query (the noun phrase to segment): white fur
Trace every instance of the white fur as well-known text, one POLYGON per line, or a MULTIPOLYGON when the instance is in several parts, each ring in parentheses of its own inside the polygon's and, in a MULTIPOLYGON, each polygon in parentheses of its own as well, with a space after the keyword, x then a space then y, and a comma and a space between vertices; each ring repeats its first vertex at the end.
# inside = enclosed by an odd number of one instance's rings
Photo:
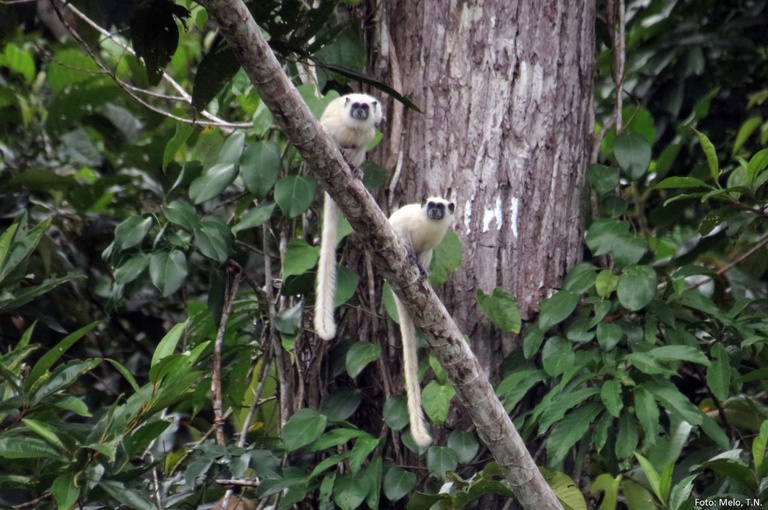
MULTIPOLYGON (((417 256, 419 263, 424 270, 428 270, 434 248, 441 242, 453 222, 454 211, 450 202, 440 197, 430 197, 426 202, 406 205, 394 212, 388 220, 404 244, 417 256), (431 219, 427 216, 427 206, 432 203, 442 203, 444 207, 444 216, 441 220, 431 219)), ((421 391, 418 378, 418 363, 415 328, 412 318, 399 299, 395 296, 395 302, 399 317, 401 336, 403 344, 403 367, 411 434, 416 444, 421 447, 427 447, 431 442, 431 437, 427 429, 422 408, 421 391)))
MULTIPOLYGON (((365 160, 366 148, 375 136, 375 125, 383 119, 381 105, 374 97, 364 94, 349 94, 335 99, 329 103, 319 121, 324 129, 338 144, 345 158, 356 172, 365 160), (352 105, 357 104, 368 104, 368 117, 363 120, 352 117, 352 105)), ((315 332, 326 341, 332 339, 336 333, 336 325, 334 315, 334 297, 336 285, 336 260, 335 253, 338 235, 337 229, 339 209, 326 192, 324 196, 324 214, 321 239, 321 245, 316 284, 316 299, 314 321, 315 332)))

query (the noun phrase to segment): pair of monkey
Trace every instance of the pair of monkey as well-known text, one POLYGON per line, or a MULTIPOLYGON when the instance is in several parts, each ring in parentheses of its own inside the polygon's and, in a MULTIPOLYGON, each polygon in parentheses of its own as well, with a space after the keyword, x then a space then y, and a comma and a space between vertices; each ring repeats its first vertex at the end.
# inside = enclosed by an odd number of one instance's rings
MULTIPOLYGON (((375 135, 375 127, 382 119, 381 105, 374 97, 364 94, 349 94, 335 99, 327 106, 320 120, 322 127, 336 142, 358 178, 362 177, 360 167, 364 161, 367 147, 375 135)), ((408 204, 395 211, 389 218, 389 222, 400 239, 417 259, 422 276, 426 277, 433 250, 442 240, 453 222, 455 207, 453 203, 441 197, 431 197, 419 203, 408 204)), ((326 192, 324 199, 324 216, 322 229, 320 255, 317 274, 314 325, 316 333, 325 340, 331 340, 336 334, 333 300, 336 286, 336 251, 338 232, 338 207, 326 192)), ((418 380, 418 362, 414 321, 396 295, 394 298, 400 321, 400 327, 403 346, 403 367, 411 433, 416 444, 424 448, 432 442, 426 426, 421 403, 421 392, 418 380)))

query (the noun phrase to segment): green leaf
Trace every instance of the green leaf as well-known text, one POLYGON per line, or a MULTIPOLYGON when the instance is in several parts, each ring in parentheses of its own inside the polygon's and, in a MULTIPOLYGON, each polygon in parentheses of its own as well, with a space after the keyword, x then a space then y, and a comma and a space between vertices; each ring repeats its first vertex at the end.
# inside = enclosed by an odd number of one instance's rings
POLYGON ((357 388, 347 387, 342 387, 332 392, 325 401, 322 407, 322 411, 330 420, 347 420, 358 408, 363 398, 363 394, 361 390, 357 388))
POLYGON ((553 397, 549 406, 544 409, 539 419, 539 435, 544 435, 551 425, 561 420, 569 410, 579 405, 586 400, 590 399, 601 392, 597 387, 587 387, 571 391, 565 391, 553 397))
POLYGON ((383 489, 385 497, 391 501, 396 501, 400 499, 410 492, 415 486, 417 477, 416 474, 405 470, 396 465, 392 465, 385 471, 383 482, 383 489))
POLYGON ((147 78, 152 86, 157 85, 161 80, 164 68, 170 61, 178 46, 179 36, 178 27, 173 16, 181 18, 190 16, 188 10, 171 2, 152 2, 139 4, 130 19, 130 35, 137 57, 141 58, 146 68, 147 78))
POLYGON ((501 288, 496 287, 491 295, 486 295, 482 290, 478 289, 476 295, 477 303, 482 313, 504 332, 511 333, 519 333, 521 326, 521 315, 520 310, 515 299, 512 295, 501 288))
POLYGON ((561 322, 571 315, 578 303, 579 299, 579 295, 573 293, 565 290, 561 290, 539 304, 539 315, 538 326, 541 331, 545 332, 555 325, 561 322))
POLYGON ((72 345, 91 331, 101 323, 97 321, 83 327, 68 335, 42 356, 38 362, 34 366, 26 379, 25 387, 29 388, 39 380, 53 365, 72 345))
POLYGON ((383 464, 381 456, 375 456, 369 463, 365 471, 364 476, 368 479, 370 487, 368 494, 366 497, 366 504, 369 508, 374 509, 379 508, 382 487, 383 475, 383 464))
POLYGON ((689 500, 693 487, 693 481, 697 478, 698 474, 691 475, 681 480, 671 489, 668 504, 669 510, 681 510, 684 508, 684 504, 689 500))
POLYGON ((150 367, 154 367, 160 361, 172 355, 175 351, 178 344, 187 325, 187 321, 174 325, 157 345, 150 364, 150 367))
POLYGON ((44 441, 36 438, 16 436, 14 437, 0 438, 0 458, 11 459, 33 459, 38 458, 55 460, 59 462, 69 462, 69 455, 64 455, 60 451, 44 441))
POLYGON ((383 418, 386 424, 393 430, 398 431, 404 428, 409 422, 406 398, 398 395, 391 395, 386 400, 383 407, 383 418))
POLYGON ((245 133, 242 131, 236 131, 227 138, 219 152, 217 159, 217 164, 230 164, 235 165, 239 164, 245 143, 245 133))
POLYGON ((232 235, 228 226, 221 220, 215 217, 210 217, 202 220, 199 227, 194 229, 194 234, 198 251, 207 258, 223 263, 228 259, 232 250, 232 235))
POLYGON ((314 410, 310 409, 299 409, 294 414, 284 425, 282 431, 282 436, 283 442, 287 451, 291 452, 310 444, 317 440, 322 434, 326 427, 327 420, 325 416, 314 410))
POLYGON ((685 345, 669 345, 652 348, 644 353, 658 360, 668 362, 687 361, 707 366, 709 366, 710 362, 706 355, 699 348, 685 345))
POLYGON ((654 298, 656 294, 657 278, 656 273, 652 267, 643 265, 630 267, 624 274, 619 277, 617 288, 617 294, 619 301, 627 310, 634 311, 640 310, 649 304, 654 298))
POLYGON ((768 446, 768 419, 761 424, 759 434, 753 441, 752 447, 753 463, 760 476, 765 473, 763 472, 764 467, 766 447, 768 446))
POLYGON ((47 423, 41 421, 28 418, 22 418, 22 422, 28 428, 56 447, 66 452, 66 448, 57 435, 56 430, 47 423))
POLYGON ((619 428, 616 439, 616 455, 619 459, 623 459, 629 457, 634 453, 638 443, 638 434, 635 422, 630 413, 623 413, 619 421, 619 428))
POLYGON ((613 219, 601 219, 593 222, 588 229, 585 236, 585 242, 595 257, 607 254, 611 252, 619 245, 630 237, 629 230, 629 224, 624 221, 620 221, 613 219))
POLYGON ((354 378, 358 376, 367 365, 377 360, 381 353, 381 346, 364 341, 360 341, 352 345, 347 352, 346 357, 346 368, 349 375, 354 378))
POLYGON ((643 383, 641 386, 651 393, 657 401, 663 405, 666 409, 692 425, 700 425, 702 422, 702 415, 698 408, 694 405, 671 383, 667 381, 655 381, 643 383))
POLYGON ((148 255, 141 253, 129 259, 123 264, 115 269, 114 274, 115 281, 119 284, 127 284, 139 277, 149 264, 150 257, 148 255))
POLYGON ((161 251, 153 253, 150 258, 149 270, 152 283, 159 289, 164 298, 176 292, 182 285, 188 273, 187 262, 183 252, 179 250, 173 250, 171 251, 161 251))
POLYGON ((125 488, 124 483, 111 480, 102 480, 97 483, 109 496, 132 509, 141 510, 156 510, 155 505, 150 502, 143 494, 135 490, 125 488))
POLYGON ((370 488, 370 483, 367 478, 360 476, 355 476, 346 475, 342 476, 338 476, 334 484, 333 493, 333 500, 341 510, 354 510, 360 507, 365 500, 370 488))
POLYGON ((642 136, 632 133, 623 132, 617 136, 614 145, 614 155, 621 168, 634 180, 636 180, 643 176, 648 168, 651 160, 651 146, 642 136))
POLYGON ((614 274, 611 270, 605 269, 599 272, 596 278, 595 287, 599 297, 604 299, 609 297, 616 289, 618 285, 619 276, 614 274))
POLYGON ((340 463, 345 461, 351 456, 351 451, 347 450, 342 452, 342 453, 330 455, 323 460, 318 463, 312 471, 309 478, 314 478, 321 474, 325 471, 331 468, 336 466, 340 463))
POLYGON ((90 371, 101 363, 101 358, 91 358, 83 361, 78 360, 74 360, 57 367, 53 370, 48 378, 42 378, 40 384, 33 386, 34 394, 32 401, 33 405, 41 402, 50 396, 70 386, 85 373, 90 371))
POLYGON ((615 379, 609 379, 603 383, 600 394, 601 400, 610 414, 614 417, 618 418, 623 407, 623 403, 621 399, 621 383, 615 379))
POLYGON ((344 266, 340 265, 337 268, 337 276, 336 287, 334 295, 334 307, 340 306, 348 301, 354 296, 359 284, 359 276, 356 271, 354 271, 344 266))
POLYGON ((188 230, 191 231, 198 227, 200 223, 198 214, 195 208, 191 205, 177 200, 163 207, 163 211, 166 217, 170 222, 188 230))
POLYGON ((352 449, 349 464, 351 473, 357 475, 363 463, 374 450, 381 444, 380 440, 369 435, 367 435, 357 439, 353 448, 352 449))
POLYGON ((290 218, 296 217, 308 210, 314 200, 317 184, 315 180, 308 176, 291 175, 278 180, 275 186, 274 195, 275 201, 281 209, 284 215, 290 218))
POLYGON ((613 477, 607 473, 604 473, 595 478, 590 487, 590 494, 596 496, 602 491, 605 495, 600 499, 601 501, 600 510, 615 510, 617 502, 622 475, 618 475, 613 477))
POLYGON ((124 446, 128 455, 141 455, 153 441, 157 439, 161 434, 171 426, 171 422, 163 420, 157 420, 146 422, 140 426, 129 435, 124 438, 124 446))
POLYGON ((115 248, 118 250, 123 250, 134 246, 142 242, 142 241, 152 226, 154 219, 150 216, 143 218, 140 216, 131 216, 118 225, 115 230, 115 248))
POLYGON ((713 440, 718 447, 724 450, 730 447, 731 444, 729 436, 725 433, 722 427, 712 418, 708 415, 703 413, 701 415, 702 421, 700 426, 702 431, 713 440))
POLYGON ((762 149, 753 156, 750 159, 746 169, 746 178, 753 187, 757 177, 761 173, 768 167, 768 149, 762 149))
POLYGON ((538 328, 530 328, 527 333, 524 339, 523 346, 524 357, 527 359, 531 359, 539 350, 544 340, 544 333, 538 328))
POLYGON ((517 405, 533 386, 547 379, 548 376, 544 370, 536 369, 515 370, 500 383, 496 389, 496 394, 503 399, 504 407, 507 412, 511 412, 513 408, 517 405))
MULTIPOLYGON (((347 68, 359 71, 365 66, 366 56, 365 48, 357 32, 350 27, 347 27, 339 33, 327 44, 315 52, 315 56, 318 62, 329 68, 335 66, 347 68)), ((333 74, 333 79, 342 83, 346 83, 350 80, 343 75, 337 74, 333 74)))
POLYGON ((695 177, 683 176, 676 176, 667 178, 653 186, 652 189, 690 188, 705 188, 712 189, 712 187, 704 181, 695 177))
POLYGON ((192 106, 198 110, 203 110, 223 87, 234 77, 240 68, 240 64, 230 46, 225 43, 215 45, 210 52, 205 54, 196 69, 192 96, 192 106))
POLYGON ((55 499, 59 510, 68 510, 74 506, 80 494, 80 489, 76 486, 74 478, 70 475, 60 475, 52 482, 51 491, 55 499))
POLYGON ((642 387, 637 387, 634 391, 635 414, 644 432, 645 445, 651 445, 655 444, 659 433, 659 419, 660 413, 654 397, 646 390, 642 387))
POLYGON ((298 332, 301 325, 301 320, 303 308, 302 302, 298 302, 296 305, 290 308, 280 310, 275 317, 275 328, 282 333, 288 335, 296 335, 298 332))
POLYGON ((238 174, 238 165, 230 163, 217 164, 207 170, 204 174, 197 178, 190 184, 189 191, 189 196, 194 204, 199 204, 217 197, 234 181, 238 174))
POLYGON ((542 366, 549 375, 554 377, 559 375, 574 364, 576 358, 570 342, 559 336, 555 336, 547 340, 544 345, 542 352, 542 366))
POLYGON ((174 135, 166 145, 163 152, 162 169, 165 171, 170 163, 174 160, 176 154, 184 145, 194 130, 192 125, 182 122, 177 122, 174 135))
POLYGON ((337 428, 324 433, 319 439, 311 444, 308 451, 320 451, 343 445, 356 438, 367 435, 369 435, 365 432, 357 429, 341 428, 337 428))
POLYGON ((599 345, 604 352, 612 351, 620 341, 624 334, 622 328, 617 324, 602 322, 597 325, 596 334, 599 345))
POLYGON ((279 150, 274 142, 261 140, 250 145, 243 154, 240 160, 240 170, 243 181, 246 187, 258 199, 265 198, 276 182, 281 168, 280 154, 279 150))
POLYGON ((722 207, 711 211, 703 218, 699 227, 699 233, 703 236, 710 234, 715 228, 729 219, 741 212, 741 207, 735 205, 731 206, 722 207))
POLYGON ((30 85, 33 81, 36 73, 34 60, 31 54, 27 51, 20 48, 15 43, 6 43, 5 50, 0 60, 0 64, 23 77, 26 85, 30 85))
POLYGON ((462 263, 462 247, 461 242, 458 237, 453 231, 449 230, 443 240, 434 250, 434 255, 430 267, 429 282, 434 286, 438 286, 446 283, 462 263))
POLYGON ((240 217, 240 221, 232 227, 232 233, 236 234, 240 231, 260 226, 268 221, 271 217, 275 207, 275 203, 264 203, 256 207, 247 211, 240 217))
POLYGON ((432 446, 427 453, 427 466, 431 474, 432 474, 439 479, 444 479, 446 473, 455 471, 458 465, 458 455, 450 448, 438 446, 432 446))
POLYGON ((450 403, 455 393, 455 389, 449 384, 441 384, 433 380, 425 387, 422 393, 423 406, 425 412, 432 422, 439 425, 445 422, 450 408, 450 403))
POLYGON ((569 271, 563 282, 563 289, 579 294, 584 293, 591 289, 595 284, 597 272, 597 268, 593 264, 584 262, 577 265, 569 271))
POLYGON ((717 186, 719 175, 719 165, 717 155, 714 146, 706 135, 694 129, 699 139, 702 148, 705 154, 710 172, 710 176, 717 186))
POLYGON ((755 117, 753 116, 746 120, 741 126, 733 143, 732 152, 732 156, 735 156, 744 143, 761 124, 763 120, 759 117, 755 117))
POLYGON ((448 437, 447 445, 456 453, 459 463, 464 464, 470 463, 476 455, 479 449, 479 443, 475 435, 470 433, 459 430, 453 430, 448 437))
POLYGON ((649 460, 640 454, 638 453, 634 453, 644 473, 653 492, 662 503, 666 501, 666 499, 662 499, 660 483, 660 476, 649 460))
POLYGON ((598 164, 592 164, 587 170, 586 176, 587 180, 598 196, 612 192, 619 184, 619 172, 617 168, 607 166, 598 164))
POLYGON ((546 446, 549 464, 554 465, 559 464, 573 447, 584 435, 592 422, 598 415, 603 407, 596 403, 587 403, 571 412, 551 430, 546 446))

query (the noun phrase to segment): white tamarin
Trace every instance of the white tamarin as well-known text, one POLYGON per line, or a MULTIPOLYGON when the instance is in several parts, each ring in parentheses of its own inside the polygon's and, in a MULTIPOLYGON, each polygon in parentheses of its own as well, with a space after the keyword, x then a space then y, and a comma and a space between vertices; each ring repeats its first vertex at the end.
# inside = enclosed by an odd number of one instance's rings
MULTIPOLYGON (((345 158, 358 178, 363 177, 359 167, 364 161, 367 147, 375 135, 375 125, 382 120, 382 111, 380 103, 373 97, 365 94, 354 93, 339 97, 330 102, 320 119, 320 123, 328 134, 338 143, 345 158)), ((331 340, 336 334, 336 325, 334 317, 334 297, 336 285, 336 253, 339 209, 326 192, 324 198, 324 213, 319 260, 316 283, 316 300, 314 314, 314 325, 316 333, 325 340, 331 340)))
MULTIPOLYGON (((396 233, 409 250, 410 255, 417 258, 422 279, 426 278, 434 249, 443 239, 453 221, 455 209, 454 203, 439 197, 431 197, 419 203, 406 205, 396 211, 390 216, 389 221, 396 233)), ((430 444, 431 436, 427 430, 422 409, 421 393, 418 377, 418 363, 415 326, 410 315, 398 298, 393 296, 399 317, 401 335, 403 346, 403 368, 409 415, 411 435, 418 446, 424 447, 430 444)))

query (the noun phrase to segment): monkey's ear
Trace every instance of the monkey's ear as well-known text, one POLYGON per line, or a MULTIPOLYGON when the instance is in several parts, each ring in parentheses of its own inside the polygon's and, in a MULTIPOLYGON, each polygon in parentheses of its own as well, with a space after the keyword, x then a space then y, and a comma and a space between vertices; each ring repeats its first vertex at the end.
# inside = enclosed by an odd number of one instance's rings
POLYGON ((344 105, 347 106, 345 105, 349 104, 350 100, 349 96, 348 98, 347 96, 345 99, 344 105))
POLYGON ((453 214, 455 209, 455 205, 454 202, 450 202, 448 205, 448 207, 449 211, 453 214))
POLYGON ((427 201, 427 197, 426 195, 422 195, 421 200, 421 206, 423 207, 425 206, 427 201))

